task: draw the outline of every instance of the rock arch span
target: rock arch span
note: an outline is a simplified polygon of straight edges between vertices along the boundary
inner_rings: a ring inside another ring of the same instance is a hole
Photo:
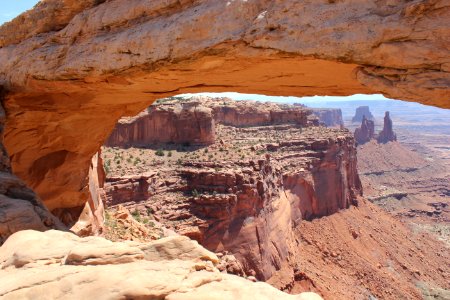
[[[37,192],[50,210],[60,210],[78,213],[89,197],[87,176],[91,158],[96,152],[120,117],[137,113],[158,98],[187,92],[226,91],[296,96],[317,95],[348,95],[358,93],[381,93],[387,96],[450,108],[450,31],[448,24],[450,5],[445,0],[401,1],[334,1],[252,0],[244,1],[192,0],[146,1],[142,0],[82,1],[64,0],[47,0],[0,28],[0,83],[6,91],[3,102],[6,113],[4,142],[11,159],[13,171]]]

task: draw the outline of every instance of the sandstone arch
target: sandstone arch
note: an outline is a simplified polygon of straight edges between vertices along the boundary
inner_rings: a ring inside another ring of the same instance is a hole
[[[11,158],[13,171],[38,192],[50,210],[63,209],[79,211],[88,197],[87,176],[90,160],[121,116],[135,114],[158,98],[186,92],[230,91],[279,95],[348,95],[356,93],[382,93],[387,96],[450,108],[450,31],[448,24],[450,5],[446,0],[386,1],[336,1],[250,0],[246,1],[190,0],[147,1],[141,0],[82,1],[66,0],[49,0],[40,2],[35,8],[0,28],[0,83],[7,91],[3,104],[7,113],[5,133],[5,144]]]

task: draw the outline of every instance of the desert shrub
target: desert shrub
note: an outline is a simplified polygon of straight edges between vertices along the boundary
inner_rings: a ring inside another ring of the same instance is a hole
[[[170,150],[167,155],[168,157],[172,157],[172,152]]]
[[[164,151],[161,149],[157,149],[159,150],[155,151],[155,155],[160,156],[164,156]]]
[[[136,221],[141,222],[141,218],[140,213],[136,208],[135,210],[131,212],[131,214]]]

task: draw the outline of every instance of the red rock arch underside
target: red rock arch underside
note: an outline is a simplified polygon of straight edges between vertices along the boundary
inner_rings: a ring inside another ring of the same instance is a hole
[[[447,1],[273,1],[261,0],[239,1],[194,0],[178,1],[113,0],[102,3],[95,1],[63,1],[49,0],[40,3],[31,11],[0,27],[0,83],[6,92],[3,103],[6,113],[4,143],[11,159],[12,171],[36,191],[51,211],[79,213],[89,197],[88,176],[90,161],[121,116],[136,114],[156,99],[181,93],[230,91],[274,95],[306,96],[311,95],[349,95],[357,93],[381,93],[389,97],[420,102],[450,109],[450,30],[448,26],[450,7]]]

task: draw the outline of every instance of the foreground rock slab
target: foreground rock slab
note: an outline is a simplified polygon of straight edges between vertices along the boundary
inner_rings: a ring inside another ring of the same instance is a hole
[[[317,300],[323,298],[313,293],[303,293],[299,295],[288,295],[262,282],[252,282],[243,278],[219,272],[215,265],[218,261],[217,256],[186,237],[179,236],[169,237],[147,244],[132,242],[113,242],[97,237],[80,238],[70,233],[57,231],[40,232],[28,230],[13,234],[0,249],[0,298],[5,299],[135,299],[139,298],[176,300],[181,299],[266,299]]]

